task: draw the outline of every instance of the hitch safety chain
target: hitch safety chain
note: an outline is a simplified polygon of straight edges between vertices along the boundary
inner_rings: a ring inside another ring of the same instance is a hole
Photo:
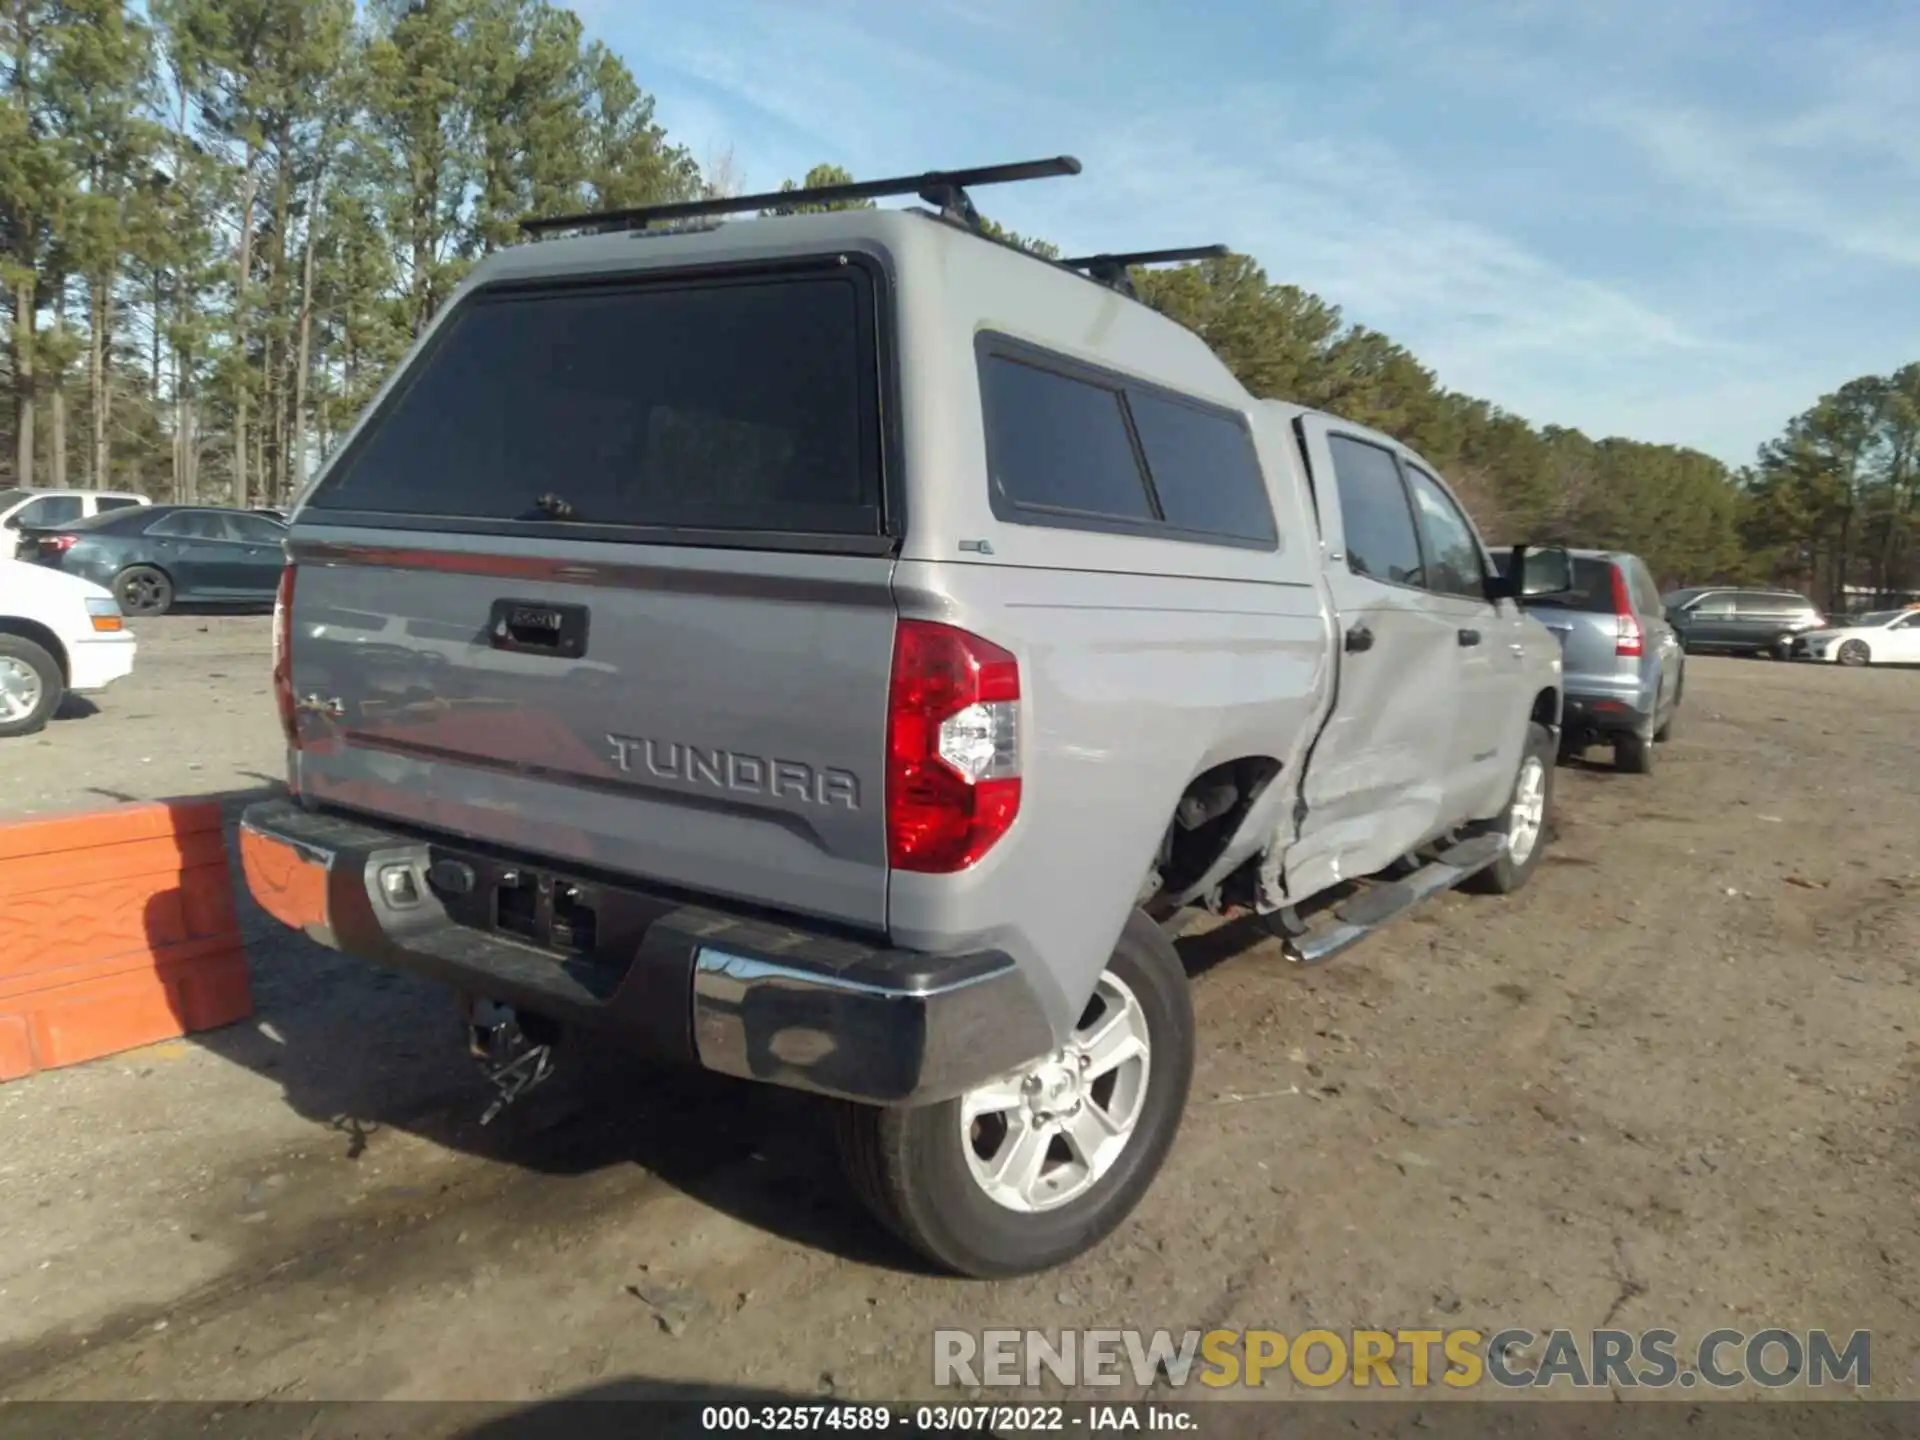
[[[482,1115],[479,1124],[484,1127],[489,1124],[508,1106],[528,1090],[548,1079],[554,1072],[551,1045],[542,1044],[530,1048],[512,1060],[500,1065],[485,1067],[483,1073],[499,1094]]]

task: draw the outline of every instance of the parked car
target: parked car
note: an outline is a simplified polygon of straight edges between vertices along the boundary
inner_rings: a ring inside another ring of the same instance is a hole
[[[107,590],[86,580],[0,557],[0,738],[11,738],[40,732],[69,693],[96,693],[131,672],[136,652],[136,638],[126,629],[116,601]]]
[[[1261,915],[1300,963],[1324,960],[1443,888],[1520,889],[1546,848],[1563,684],[1558,643],[1515,602],[1568,586],[1566,551],[1521,552],[1501,576],[1440,473],[1404,444],[1338,417],[1250,395],[1199,337],[1099,278],[975,234],[960,200],[951,216],[872,209],[747,220],[702,231],[523,245],[485,258],[295,512],[276,611],[274,680],[293,796],[247,809],[240,845],[247,882],[269,914],[342,951],[450,984],[503,1102],[547,1073],[566,1025],[613,1030],[639,1053],[832,1097],[852,1185],[891,1229],[946,1269],[973,1275],[1026,1274],[1089,1250],[1134,1208],[1169,1152],[1185,1106],[1198,1038],[1174,933],[1196,909]]]
[[[83,577],[110,588],[126,616],[145,617],[164,615],[176,602],[271,604],[284,560],[285,525],[257,514],[221,508],[162,505],[98,516],[59,527],[35,529],[22,535],[20,557]]]
[[[0,530],[15,535],[23,528],[51,527],[114,510],[151,504],[148,497],[134,492],[57,489],[0,488]]]
[[[1822,627],[1826,622],[1811,600],[1794,591],[1729,587],[1691,587],[1661,596],[1682,646],[1689,652],[1715,651],[1788,657],[1795,636]]]
[[[1567,593],[1530,599],[1526,608],[1561,640],[1564,659],[1563,747],[1571,752],[1596,744],[1611,745],[1618,769],[1645,774],[1653,768],[1656,746],[1671,737],[1683,693],[1685,657],[1650,570],[1636,555],[1617,551],[1577,550],[1572,552],[1572,587]]]
[[[1880,663],[1897,664],[1920,664],[1920,606],[1867,613],[1796,637],[1792,651],[1793,657],[1825,661],[1852,666]]]

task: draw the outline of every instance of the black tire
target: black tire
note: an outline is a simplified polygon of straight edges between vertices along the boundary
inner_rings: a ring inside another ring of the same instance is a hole
[[[1547,727],[1536,722],[1529,725],[1527,741],[1507,800],[1498,817],[1470,828],[1468,835],[1513,834],[1516,815],[1516,802],[1530,762],[1540,765],[1544,795],[1544,810],[1538,833],[1526,854],[1517,860],[1511,852],[1461,883],[1460,890],[1481,894],[1504,895],[1515,893],[1527,883],[1546,848],[1551,829],[1557,745]]]
[[[1614,738],[1615,769],[1624,773],[1647,775],[1653,771],[1655,763],[1655,745],[1652,739],[1634,732],[1620,732]]]
[[[1841,645],[1836,656],[1837,663],[1844,666],[1864,666],[1871,663],[1871,651],[1866,642],[1858,640],[1848,640]]]
[[[171,579],[164,571],[149,565],[134,565],[116,575],[113,590],[123,614],[135,617],[165,616],[173,603],[174,589]]]
[[[25,713],[14,715],[14,703],[0,704],[0,738],[20,737],[37,733],[43,729],[60,705],[65,693],[65,678],[59,663],[44,647],[19,635],[0,633],[0,698],[12,697],[15,703],[25,700]]]
[[[1086,1193],[1053,1209],[1023,1212],[1002,1206],[974,1178],[968,1160],[960,1100],[905,1109],[844,1104],[835,1109],[841,1159],[850,1183],[873,1213],[901,1240],[944,1270],[976,1279],[1030,1275],[1062,1264],[1092,1249],[1129,1215],[1155,1179],[1176,1136],[1185,1109],[1194,1061],[1195,1031],[1186,971],[1172,943],[1143,912],[1132,913],[1107,968],[1131,990],[1146,1021],[1150,1057],[1140,1114],[1125,1148]]]
[[[1664,744],[1672,739],[1684,693],[1684,675],[1677,683],[1672,706],[1665,721],[1654,734],[1653,739],[1655,743]]]

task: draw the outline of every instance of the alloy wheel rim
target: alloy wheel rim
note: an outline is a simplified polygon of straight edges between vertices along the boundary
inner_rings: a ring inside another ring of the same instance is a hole
[[[1102,975],[1093,1000],[1067,1043],[1050,1055],[963,1094],[958,1123],[970,1173],[988,1198],[1017,1213],[1043,1213],[1080,1198],[1110,1173],[1137,1129],[1147,1094],[1151,1046],[1144,1008],[1126,983],[1110,972]]]
[[[1545,769],[1537,757],[1527,756],[1519,776],[1511,809],[1508,835],[1510,856],[1516,864],[1524,865],[1533,853],[1544,825],[1546,802]]]
[[[42,679],[35,670],[24,662],[11,656],[0,656],[0,719],[10,723],[22,721],[35,712],[43,697]]]

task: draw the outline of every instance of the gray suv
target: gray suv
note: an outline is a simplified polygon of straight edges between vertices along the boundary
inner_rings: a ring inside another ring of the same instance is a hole
[[[548,1073],[566,1027],[598,1027],[646,1055],[830,1097],[852,1185],[892,1230],[944,1267],[974,1276],[1032,1272],[1084,1252],[1130,1213],[1171,1149],[1199,1040],[1175,934],[1197,912],[1259,916],[1298,964],[1325,960],[1438,890],[1520,888],[1547,846],[1562,686],[1559,645],[1517,602],[1569,584],[1564,550],[1517,551],[1501,573],[1437,470],[1396,440],[1328,414],[1251,396],[1200,338],[1131,297],[1127,266],[1211,251],[1042,259],[986,235],[963,187],[1078,170],[1065,160],[554,221],[602,233],[510,248],[480,262],[295,508],[276,612],[273,687],[287,741],[291,797],[248,809],[239,842],[248,886],[272,916],[352,955],[442,980],[463,997],[471,1041],[503,1103]],[[721,213],[915,193],[936,209],[843,210],[715,223]]]
[[[1560,639],[1564,657],[1565,694],[1562,744],[1571,753],[1597,743],[1613,747],[1617,769],[1644,774],[1653,768],[1656,744],[1670,737],[1684,689],[1685,656],[1650,571],[1636,555],[1614,551],[1580,550],[1572,552],[1572,586],[1568,593],[1529,600],[1529,611]]]

